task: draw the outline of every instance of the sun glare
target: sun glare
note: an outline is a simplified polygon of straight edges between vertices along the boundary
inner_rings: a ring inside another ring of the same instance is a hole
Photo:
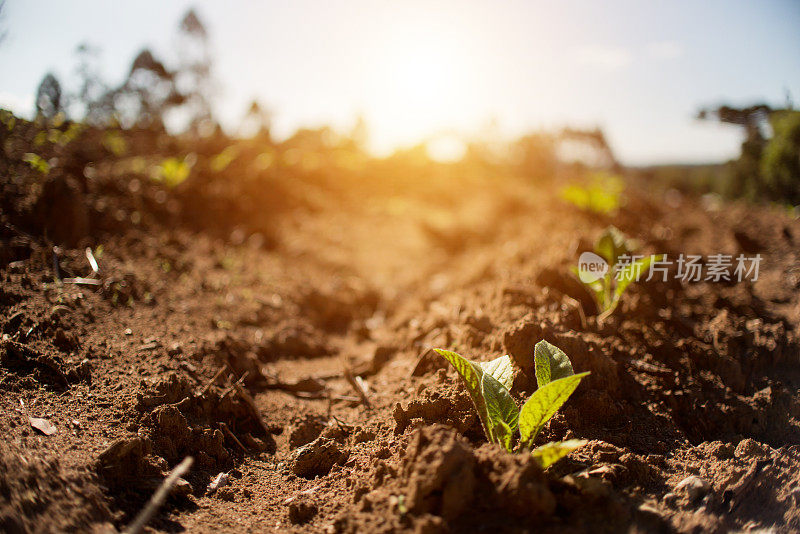
[[[404,27],[403,32],[386,36],[384,42],[375,48],[375,68],[367,74],[369,89],[366,112],[369,120],[374,151],[385,154],[397,148],[439,136],[464,125],[472,99],[469,56],[466,48],[454,32],[422,27]],[[444,159],[451,159],[453,152],[451,148]],[[432,151],[432,156],[437,157],[436,151]]]

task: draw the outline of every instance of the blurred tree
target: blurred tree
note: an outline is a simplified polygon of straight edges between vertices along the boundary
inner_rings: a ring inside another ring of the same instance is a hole
[[[0,44],[4,41],[8,34],[8,31],[4,29],[4,25],[3,22],[4,18],[3,11],[4,13],[5,2],[4,0],[0,0]]]
[[[770,196],[774,199],[788,202],[794,205],[800,205],[800,111],[786,110],[773,113],[770,118],[773,134],[763,150],[760,169],[764,184]]]
[[[766,136],[764,129],[767,123],[771,108],[765,104],[758,104],[744,108],[740,108],[724,105],[709,109],[701,109],[698,113],[697,117],[702,120],[715,120],[722,123],[735,125],[744,128],[745,138],[741,146],[741,155],[737,160],[728,163],[728,179],[724,182],[722,193],[733,198],[744,198],[755,199],[763,195],[763,187],[759,178],[759,168],[761,156],[766,142]]]
[[[163,63],[153,55],[149,49],[144,49],[137,56],[132,65],[127,78],[122,86],[112,91],[111,95],[113,106],[126,126],[134,125],[159,129],[164,129],[163,118],[168,110],[185,102],[185,97],[177,91],[175,84],[175,73],[167,69]]]
[[[256,100],[254,99],[250,104],[247,111],[244,116],[240,130],[243,136],[257,136],[269,140],[271,139],[271,113]]]
[[[61,85],[52,73],[47,73],[42,80],[38,88],[35,104],[36,108],[36,116],[50,119],[56,116],[59,112],[63,111],[62,92]]]
[[[615,157],[611,148],[606,139],[602,130],[598,128],[592,129],[586,129],[564,128],[559,134],[557,139],[561,153],[565,149],[573,151],[582,162],[589,167],[609,170],[615,172],[620,172],[621,168]]]
[[[551,134],[543,133],[532,133],[516,140],[512,149],[512,156],[520,173],[537,181],[552,180],[556,172],[558,164],[556,153],[556,143],[554,138]]]
[[[739,158],[728,163],[728,176],[722,191],[727,196],[754,200],[765,199],[784,202],[800,203],[800,178],[798,174],[800,151],[798,147],[797,112],[791,109],[791,98],[787,95],[787,109],[776,109],[762,103],[740,108],[724,105],[709,109],[701,109],[697,115],[699,119],[716,120],[722,123],[735,125],[743,128],[745,135]]]
[[[208,129],[213,129],[213,121],[211,109],[211,101],[214,90],[214,85],[212,77],[212,66],[208,32],[194,9],[189,9],[182,19],[180,26],[178,51],[179,55],[179,64],[176,74],[176,86],[186,98],[186,108],[188,112],[190,130],[196,133]]]
[[[71,99],[77,103],[82,111],[79,115],[83,116],[85,121],[92,124],[107,125],[106,118],[114,111],[108,109],[107,102],[103,97],[108,91],[108,87],[101,77],[96,63],[100,53],[100,49],[85,42],[78,45],[76,49],[76,54],[78,61],[75,72],[79,80],[79,85]]]

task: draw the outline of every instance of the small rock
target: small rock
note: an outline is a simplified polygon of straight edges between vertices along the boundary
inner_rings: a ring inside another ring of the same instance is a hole
[[[175,495],[177,497],[186,497],[192,494],[193,489],[191,484],[187,481],[181,478],[179,478],[175,485],[170,492],[171,495]]]
[[[212,494],[219,489],[227,485],[229,481],[229,477],[227,473],[221,471],[208,486],[207,490],[207,494]]]
[[[339,445],[336,441],[323,437],[321,437],[308,444],[298,449],[295,453],[292,463],[292,471],[295,475],[307,478],[311,478],[315,476],[323,476],[329,473],[331,469],[335,464],[344,462],[349,455],[348,451],[340,449]]]
[[[690,502],[696,502],[707,494],[710,489],[709,483],[704,479],[700,477],[692,475],[682,480],[675,488],[675,493],[679,493],[685,491],[689,498]]]
[[[44,418],[29,417],[29,421],[31,426],[43,434],[49,436],[57,433],[57,429],[48,419]]]

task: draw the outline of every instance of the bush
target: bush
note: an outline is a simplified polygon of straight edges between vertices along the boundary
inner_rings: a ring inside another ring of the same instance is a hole
[[[772,114],[771,121],[773,135],[765,147],[761,160],[760,173],[766,195],[775,201],[788,202],[794,205],[800,204],[800,111],[785,111]]]

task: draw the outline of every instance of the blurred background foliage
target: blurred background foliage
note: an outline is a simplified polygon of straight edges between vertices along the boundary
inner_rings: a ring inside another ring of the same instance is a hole
[[[622,176],[644,182],[652,187],[677,190],[689,194],[715,193],[728,198],[793,205],[800,205],[800,117],[787,94],[787,104],[779,109],[760,103],[745,107],[722,105],[701,109],[696,118],[727,124],[742,129],[743,139],[740,157],[724,164],[694,165],[666,165],[622,169],[601,129],[563,128],[557,131],[535,131],[511,141],[498,141],[488,133],[484,139],[459,139],[467,147],[461,159],[479,168],[501,164],[536,183],[559,183],[563,199],[579,207],[600,213],[612,213],[621,202]],[[244,153],[222,130],[212,111],[217,91],[208,32],[197,12],[191,8],[178,23],[175,57],[166,60],[145,47],[134,58],[123,82],[114,85],[101,77],[97,61],[99,49],[85,42],[76,49],[76,87],[64,87],[51,71],[43,76],[35,98],[35,122],[40,128],[36,146],[45,143],[67,144],[78,137],[84,127],[103,131],[101,145],[118,158],[129,154],[132,132],[178,135],[185,139],[217,139],[223,145],[210,164],[212,171],[222,172]],[[369,128],[360,117],[351,133],[335,133],[328,128],[300,129],[276,150],[271,135],[271,112],[261,103],[253,100],[243,114],[238,139],[258,139],[262,147],[254,161],[264,169],[279,164],[312,172],[328,165],[356,168],[367,156],[365,146]],[[192,171],[183,154],[165,153],[150,175],[173,187],[185,181]],[[396,151],[394,158],[425,160],[431,147],[424,145]],[[42,172],[50,166],[46,157],[31,153],[26,161]]]

